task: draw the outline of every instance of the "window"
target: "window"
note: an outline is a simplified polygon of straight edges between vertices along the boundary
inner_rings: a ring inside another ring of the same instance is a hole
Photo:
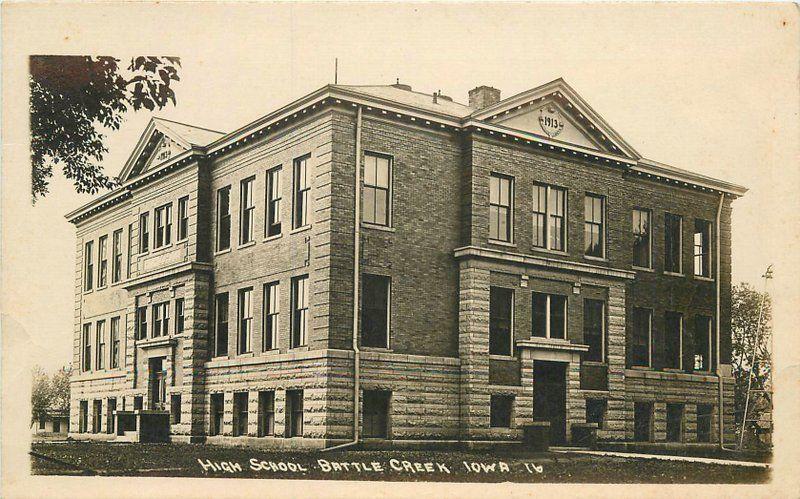
[[[189,218],[188,209],[189,197],[185,196],[178,200],[178,210],[177,240],[179,241],[188,238],[188,228]]]
[[[311,155],[306,155],[294,160],[294,177],[293,220],[293,228],[297,228],[302,227],[308,224],[308,207],[310,184],[308,177],[308,161]]]
[[[142,410],[143,408],[143,397],[141,396],[134,396],[133,405],[133,409],[136,410]]]
[[[684,404],[667,404],[666,409],[667,413],[666,430],[666,440],[669,442],[681,442],[683,439]]]
[[[262,351],[272,350],[277,348],[278,323],[280,307],[279,296],[279,282],[275,281],[264,285],[263,296],[263,309],[264,319],[262,333]]]
[[[590,361],[605,362],[605,340],[604,336],[605,322],[605,304],[602,300],[584,299],[583,321],[584,343],[589,345],[589,351],[584,355],[584,359]]]
[[[170,399],[170,406],[171,424],[181,424],[181,394],[171,394]]]
[[[712,343],[712,321],[710,317],[698,316],[695,319],[694,344],[694,371],[711,371]]]
[[[145,212],[140,214],[139,221],[139,253],[145,253],[149,251],[149,212]]]
[[[666,213],[665,216],[665,255],[664,268],[665,272],[680,274],[682,273],[682,216]]]
[[[288,423],[286,426],[286,437],[303,437],[303,390],[287,390],[286,395],[286,402],[287,406],[286,411],[288,415]]]
[[[292,291],[291,295],[292,309],[291,348],[306,345],[308,322],[308,275],[297,277],[292,279]]]
[[[224,393],[213,393],[210,397],[210,409],[211,415],[209,433],[212,436],[220,435],[223,429],[224,407]]]
[[[215,305],[216,320],[215,335],[215,356],[227,355],[228,351],[228,306],[229,302],[228,297],[228,293],[223,293],[216,296]]]
[[[634,366],[651,367],[651,361],[652,322],[652,310],[643,308],[634,308],[632,317],[633,325],[633,337],[632,362]]]
[[[490,179],[489,206],[489,239],[498,241],[511,242],[513,237],[513,178],[497,174],[491,174]]]
[[[169,333],[169,302],[163,302],[152,306],[152,338],[163,336],[167,336]]]
[[[604,257],[604,242],[605,238],[604,229],[604,198],[593,194],[586,194],[585,199],[585,224],[584,228],[585,250],[585,255],[600,258]]]
[[[509,395],[498,395],[494,394],[490,396],[490,427],[509,428],[511,427],[511,420],[514,397]]]
[[[275,396],[274,391],[261,391],[259,394],[258,417],[258,436],[261,437],[274,435],[275,407],[274,408]]]
[[[634,407],[634,441],[645,442],[652,441],[652,424],[653,404],[650,402],[635,402]]]
[[[266,222],[265,237],[275,236],[281,233],[281,218],[280,214],[281,208],[281,182],[280,177],[281,171],[281,167],[276,167],[267,171],[266,204],[267,213],[265,218]]]
[[[129,278],[131,277],[132,267],[132,256],[134,252],[133,243],[133,234],[134,226],[131,222],[128,227],[128,237],[127,250],[128,248],[127,257],[127,264],[126,277]]]
[[[110,323],[111,345],[110,368],[113,369],[119,368],[120,360],[119,361],[120,353],[120,317],[112,317]]]
[[[102,409],[102,400],[94,400],[93,403],[92,431],[92,433],[101,433]]]
[[[512,353],[512,343],[513,301],[514,293],[512,289],[496,287],[490,287],[490,323],[489,346],[489,353],[493,355],[505,355],[510,356]]]
[[[682,369],[682,351],[683,321],[682,314],[668,311],[665,314],[665,355],[664,364],[666,368],[678,369]]]
[[[632,218],[634,239],[633,254],[633,265],[637,267],[651,269],[651,225],[650,220],[651,214],[649,210],[634,209]]]
[[[586,419],[587,423],[595,423],[598,425],[598,429],[602,429],[606,414],[607,408],[607,400],[603,399],[586,399]]]
[[[254,212],[255,208],[253,195],[254,177],[251,177],[242,181],[240,185],[240,226],[239,243],[244,244],[253,241],[254,235]]]
[[[694,276],[710,277],[711,273],[710,258],[711,223],[707,221],[699,219],[695,221],[695,227],[693,239]]]
[[[84,433],[88,432],[88,401],[80,401],[79,406],[79,432]]]
[[[184,319],[185,311],[185,305],[184,298],[177,298],[175,301],[175,334],[183,334],[185,325]]]
[[[146,306],[137,307],[136,317],[137,333],[136,338],[143,341],[147,336],[147,310]]]
[[[96,328],[96,369],[99,370],[105,369],[106,341],[106,337],[105,320],[97,321]]]
[[[162,247],[171,244],[171,231],[172,223],[171,218],[172,208],[172,204],[170,203],[155,209],[155,234],[154,249]]]
[[[559,339],[566,339],[566,332],[567,300],[565,296],[532,292],[532,336]]]
[[[216,248],[218,252],[230,248],[230,229],[231,225],[230,216],[230,186],[217,190],[217,233]]]
[[[98,259],[99,263],[98,280],[98,287],[103,287],[107,285],[108,262],[107,253],[107,236],[104,235],[99,238],[98,245]]]
[[[362,214],[364,222],[385,226],[390,226],[392,162],[392,157],[370,153],[365,153],[364,180]]]
[[[91,324],[83,324],[82,339],[83,356],[82,363],[82,370],[85,372],[91,370],[92,361],[91,350]]]
[[[365,438],[388,438],[389,412],[389,407],[391,392],[376,390],[364,390],[363,395],[363,434]]]
[[[106,434],[114,434],[115,425],[114,418],[114,413],[116,410],[116,398],[108,398],[107,401],[106,427]]]
[[[361,302],[361,342],[362,346],[388,348],[389,344],[390,282],[390,278],[386,276],[363,274],[363,284]]]
[[[40,430],[44,430],[46,426],[46,421],[45,416],[41,415],[39,418],[39,428]]]
[[[238,330],[237,353],[240,354],[251,352],[251,338],[253,317],[252,296],[252,288],[240,289],[238,295]]]
[[[706,443],[711,441],[711,428],[713,413],[713,406],[708,404],[698,404],[696,408],[697,410],[697,442]]]
[[[120,281],[122,277],[122,249],[121,245],[122,233],[122,229],[113,232],[112,241],[112,283],[116,283]]]
[[[88,291],[93,289],[93,271],[94,267],[93,258],[93,241],[85,242],[84,257],[84,262],[85,266],[84,271],[84,290]]]
[[[534,247],[561,251],[565,251],[566,245],[566,226],[565,222],[566,204],[566,189],[542,184],[534,184],[532,204],[533,208],[533,225],[532,242]]]
[[[233,436],[247,436],[248,418],[248,392],[235,392],[233,398]]]

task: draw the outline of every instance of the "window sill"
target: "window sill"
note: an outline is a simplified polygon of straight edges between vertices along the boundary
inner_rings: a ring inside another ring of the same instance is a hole
[[[372,224],[367,222],[362,222],[361,227],[368,229],[381,231],[393,233],[397,230],[395,227],[376,224]]]
[[[488,243],[502,246],[511,247],[517,247],[516,243],[498,240],[492,239],[488,239]]]
[[[663,368],[663,371],[666,372],[683,373],[684,371],[683,369],[675,368]]]
[[[214,256],[217,256],[232,252],[232,250],[230,247],[225,249],[216,251],[214,252]]]
[[[270,349],[262,351],[262,355],[268,355],[266,356],[276,355],[280,354],[280,350],[277,348],[274,348]]]
[[[93,293],[94,289],[90,289],[88,290],[81,291],[83,295],[87,295]]]
[[[516,360],[516,357],[512,355],[498,354],[489,354],[489,358],[490,360],[511,361]]]
[[[631,267],[632,269],[637,271],[653,273],[655,272],[653,268],[641,267],[633,265]]]
[[[281,238],[283,234],[281,233],[279,233],[277,234],[265,237],[263,240],[263,242],[267,242],[276,240]]]
[[[382,347],[366,346],[360,345],[359,347],[361,351],[370,352],[388,353],[392,353],[395,351],[394,350],[388,347]]]
[[[309,351],[309,349],[308,345],[300,345],[298,346],[290,347],[290,350],[293,351]]]
[[[682,273],[679,273],[667,271],[664,271],[663,274],[668,276],[679,277],[684,277],[686,276]]]
[[[138,258],[145,257],[143,256],[148,256],[150,252],[149,248],[148,250],[141,251],[141,249],[135,256]]]
[[[293,229],[289,232],[290,235],[299,233],[304,232],[311,229],[313,225],[309,224],[308,224],[303,226]]]
[[[236,357],[239,358],[250,358],[254,357],[254,353],[252,352],[245,352],[241,353],[238,353]]]
[[[154,254],[165,251],[173,246],[173,243],[169,243],[158,247],[154,247],[152,250],[153,255]]]
[[[581,363],[585,365],[600,366],[608,366],[608,362],[593,361],[589,360],[585,360]]]
[[[179,239],[176,239],[175,244],[177,245],[178,243],[187,242],[188,242],[188,234],[187,236]]]
[[[255,245],[256,244],[256,240],[252,240],[245,243],[239,244],[237,247],[237,249],[242,249],[250,247]]]
[[[607,262],[609,261],[607,257],[600,257],[588,255],[584,255],[583,257],[584,259],[593,261],[609,263]]]
[[[108,288],[108,285],[104,285],[102,286],[98,286],[96,289],[95,287],[95,291],[99,291],[97,292],[104,290]]]
[[[715,279],[711,277],[703,276],[693,275],[693,277],[695,280],[707,282],[713,282],[716,280]]]
[[[654,370],[652,367],[648,366],[631,366],[630,369],[635,370],[649,371],[653,371]]]
[[[569,252],[562,250],[554,250],[552,249],[533,246],[530,251],[544,253],[555,255],[565,256],[569,256]]]

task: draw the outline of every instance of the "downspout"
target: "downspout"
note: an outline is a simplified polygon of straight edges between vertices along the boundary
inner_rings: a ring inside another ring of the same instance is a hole
[[[353,299],[352,345],[354,356],[353,429],[353,439],[349,442],[324,449],[322,451],[327,451],[345,448],[355,445],[359,442],[359,426],[360,420],[359,416],[360,400],[360,351],[358,345],[358,317],[360,298],[360,230],[361,218],[360,209],[361,166],[360,161],[361,153],[362,107],[358,105],[356,117],[355,140],[355,173],[354,196],[355,215],[354,220],[354,254]]]
[[[723,380],[721,362],[720,337],[721,339],[721,319],[720,315],[721,309],[721,233],[720,225],[721,219],[721,215],[725,194],[721,193],[717,210],[715,223],[716,265],[715,321],[716,341],[716,372],[718,379],[718,417],[719,447],[723,450],[731,450],[724,447],[724,413]]]

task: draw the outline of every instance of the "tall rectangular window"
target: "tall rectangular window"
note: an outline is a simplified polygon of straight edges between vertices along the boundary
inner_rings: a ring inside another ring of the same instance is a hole
[[[559,187],[536,183],[533,187],[532,205],[533,209],[533,220],[532,243],[534,247],[562,251],[566,249],[566,190]]]
[[[188,235],[189,216],[188,212],[189,196],[184,196],[178,200],[178,211],[177,218],[178,216],[177,229],[177,236],[176,240],[180,241],[186,239]]]
[[[308,162],[311,155],[306,155],[294,160],[294,172],[293,220],[293,228],[297,228],[302,227],[308,224],[308,208],[310,185],[308,170]]]
[[[92,361],[91,350],[91,324],[83,324],[82,337],[82,350],[83,355],[82,364],[82,370],[86,372],[91,370]]]
[[[244,244],[253,241],[254,235],[254,213],[255,207],[253,193],[253,189],[255,181],[255,177],[251,177],[242,181],[240,185],[240,220],[239,243]]]
[[[648,442],[653,440],[653,402],[634,402],[634,441],[643,442]]]
[[[84,290],[88,291],[93,289],[94,270],[93,249],[93,241],[89,241],[85,243],[84,254]]]
[[[171,394],[170,399],[170,406],[171,424],[181,424],[181,394],[177,393],[178,394]]]
[[[248,392],[235,392],[233,399],[233,436],[247,436],[248,418]]]
[[[106,341],[106,337],[105,320],[97,321],[96,328],[96,369],[99,370],[105,369]]]
[[[666,213],[665,216],[665,231],[664,268],[665,272],[675,273],[678,274],[682,273],[682,216]]]
[[[365,438],[387,438],[389,427],[389,409],[391,396],[391,392],[383,390],[363,390],[363,433]]]
[[[215,356],[227,355],[228,351],[228,303],[229,305],[228,293],[221,293],[216,296],[215,303],[215,312],[216,316],[215,325]]]
[[[152,305],[152,337],[168,336],[169,332],[169,303],[167,302]]]
[[[489,353],[495,355],[512,355],[512,348],[513,301],[514,293],[512,289],[491,286],[490,291],[490,323],[489,346]]]
[[[643,308],[634,308],[632,316],[633,328],[632,362],[634,366],[651,367],[652,322],[652,310]]]
[[[110,324],[111,345],[110,360],[110,368],[113,369],[119,368],[120,362],[120,317],[112,317]]]
[[[139,253],[145,253],[149,251],[149,212],[145,212],[140,214],[139,221]]]
[[[127,254],[127,262],[126,277],[129,278],[131,277],[132,269],[132,257],[134,253],[133,238],[134,224],[132,223],[128,225],[128,229]]]
[[[184,316],[185,312],[184,309],[185,305],[184,298],[177,298],[175,301],[175,334],[183,334],[185,325],[184,320]]]
[[[98,287],[104,287],[107,283],[108,266],[107,245],[107,236],[104,235],[99,238],[98,245],[98,259],[99,263],[98,280]]]
[[[605,362],[605,337],[604,333],[605,327],[605,304],[602,300],[584,299],[583,323],[584,343],[590,346],[584,357],[585,360],[600,362]]]
[[[210,396],[210,423],[209,434],[212,436],[220,435],[223,431],[224,409],[224,393],[212,393]]]
[[[138,306],[136,312],[136,338],[143,341],[147,336],[147,306]]]
[[[566,339],[567,300],[565,296],[546,293],[532,292],[532,336],[557,339]]]
[[[261,437],[274,435],[275,405],[275,391],[259,391],[258,418],[258,436]]]
[[[286,390],[286,410],[288,417],[288,421],[286,425],[286,437],[303,437],[303,416],[304,412],[303,407],[303,390]]]
[[[292,279],[291,299],[292,307],[291,348],[306,345],[308,325],[308,311],[309,307],[308,298],[309,294],[308,283],[308,275],[297,277]]]
[[[251,352],[251,338],[253,317],[252,294],[252,288],[238,290],[238,330],[237,353],[240,354]]]
[[[704,220],[696,219],[693,237],[693,249],[694,271],[694,276],[711,277],[710,253],[711,223]]]
[[[172,204],[169,203],[155,209],[155,232],[154,249],[169,245],[171,242],[171,232],[172,222],[171,218],[172,208]]]
[[[633,251],[633,265],[642,268],[651,268],[651,224],[650,220],[651,216],[650,210],[634,209],[632,213],[632,226],[634,238]]]
[[[361,306],[361,338],[362,346],[388,348],[389,344],[390,284],[390,278],[386,276],[363,274],[363,282]]]
[[[584,203],[585,207],[585,223],[584,228],[585,250],[585,255],[600,258],[604,257],[604,242],[605,238],[604,227],[604,197],[592,194],[586,194]]]
[[[668,403],[666,406],[667,417],[666,426],[666,440],[669,442],[681,442],[683,439],[684,404],[680,404]]]
[[[513,177],[492,173],[490,177],[489,206],[489,239],[498,241],[511,242],[513,238]]]
[[[279,294],[279,281],[264,284],[263,295],[263,303],[262,312],[264,316],[262,331],[262,350],[267,351],[277,348],[278,323],[280,307]]]
[[[709,404],[698,404],[696,407],[697,421],[696,425],[697,433],[697,441],[701,443],[706,443],[711,441],[711,432],[713,413],[713,406]]]
[[[112,241],[112,283],[116,283],[120,281],[122,277],[122,235],[123,231],[120,229],[113,232]]]
[[[710,317],[700,316],[695,316],[694,341],[694,371],[710,371],[712,362],[712,321]]]
[[[230,216],[230,185],[217,190],[217,229],[216,248],[218,252],[230,248],[230,229],[231,225]]]
[[[390,226],[392,162],[392,157],[370,153],[365,153],[364,181],[363,194],[362,216],[363,222],[386,226]]]
[[[267,180],[266,185],[266,216],[265,237],[275,236],[281,233],[281,166],[268,170],[266,176]]]
[[[682,314],[675,312],[666,311],[665,314],[665,368],[682,369],[682,354],[683,320]]]

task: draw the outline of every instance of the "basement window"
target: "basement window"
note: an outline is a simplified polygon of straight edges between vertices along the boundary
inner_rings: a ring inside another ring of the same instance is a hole
[[[275,399],[275,391],[259,391],[258,418],[258,436],[261,437],[274,435],[274,429],[275,409],[274,405]]]
[[[712,405],[706,404],[699,404],[697,407],[697,441],[703,443],[707,443],[711,441],[711,428],[713,409]]]
[[[172,394],[170,397],[170,406],[171,424],[181,424],[181,394]]]
[[[235,392],[233,398],[233,436],[246,436],[248,431],[248,392]]]
[[[369,438],[387,438],[388,432],[388,424],[389,404],[391,392],[387,391],[373,390],[365,390],[363,393],[363,427],[364,437]]]
[[[681,442],[683,439],[684,405],[683,404],[667,404],[666,438],[668,442]]]
[[[587,423],[595,423],[598,425],[598,429],[602,429],[606,415],[607,407],[607,400],[603,399],[586,399],[586,419]]]
[[[303,409],[303,390],[288,390],[286,393],[286,411],[288,418],[286,429],[286,437],[303,437],[303,418],[304,414]]]
[[[213,393],[210,398],[210,411],[211,413],[209,434],[213,436],[222,434],[223,429],[224,407],[224,393]]]
[[[636,402],[634,405],[634,440],[640,442],[647,442],[652,441],[653,427],[653,402]]]
[[[490,398],[490,426],[497,428],[511,428],[511,421],[514,397],[511,395],[499,395],[493,394]]]

